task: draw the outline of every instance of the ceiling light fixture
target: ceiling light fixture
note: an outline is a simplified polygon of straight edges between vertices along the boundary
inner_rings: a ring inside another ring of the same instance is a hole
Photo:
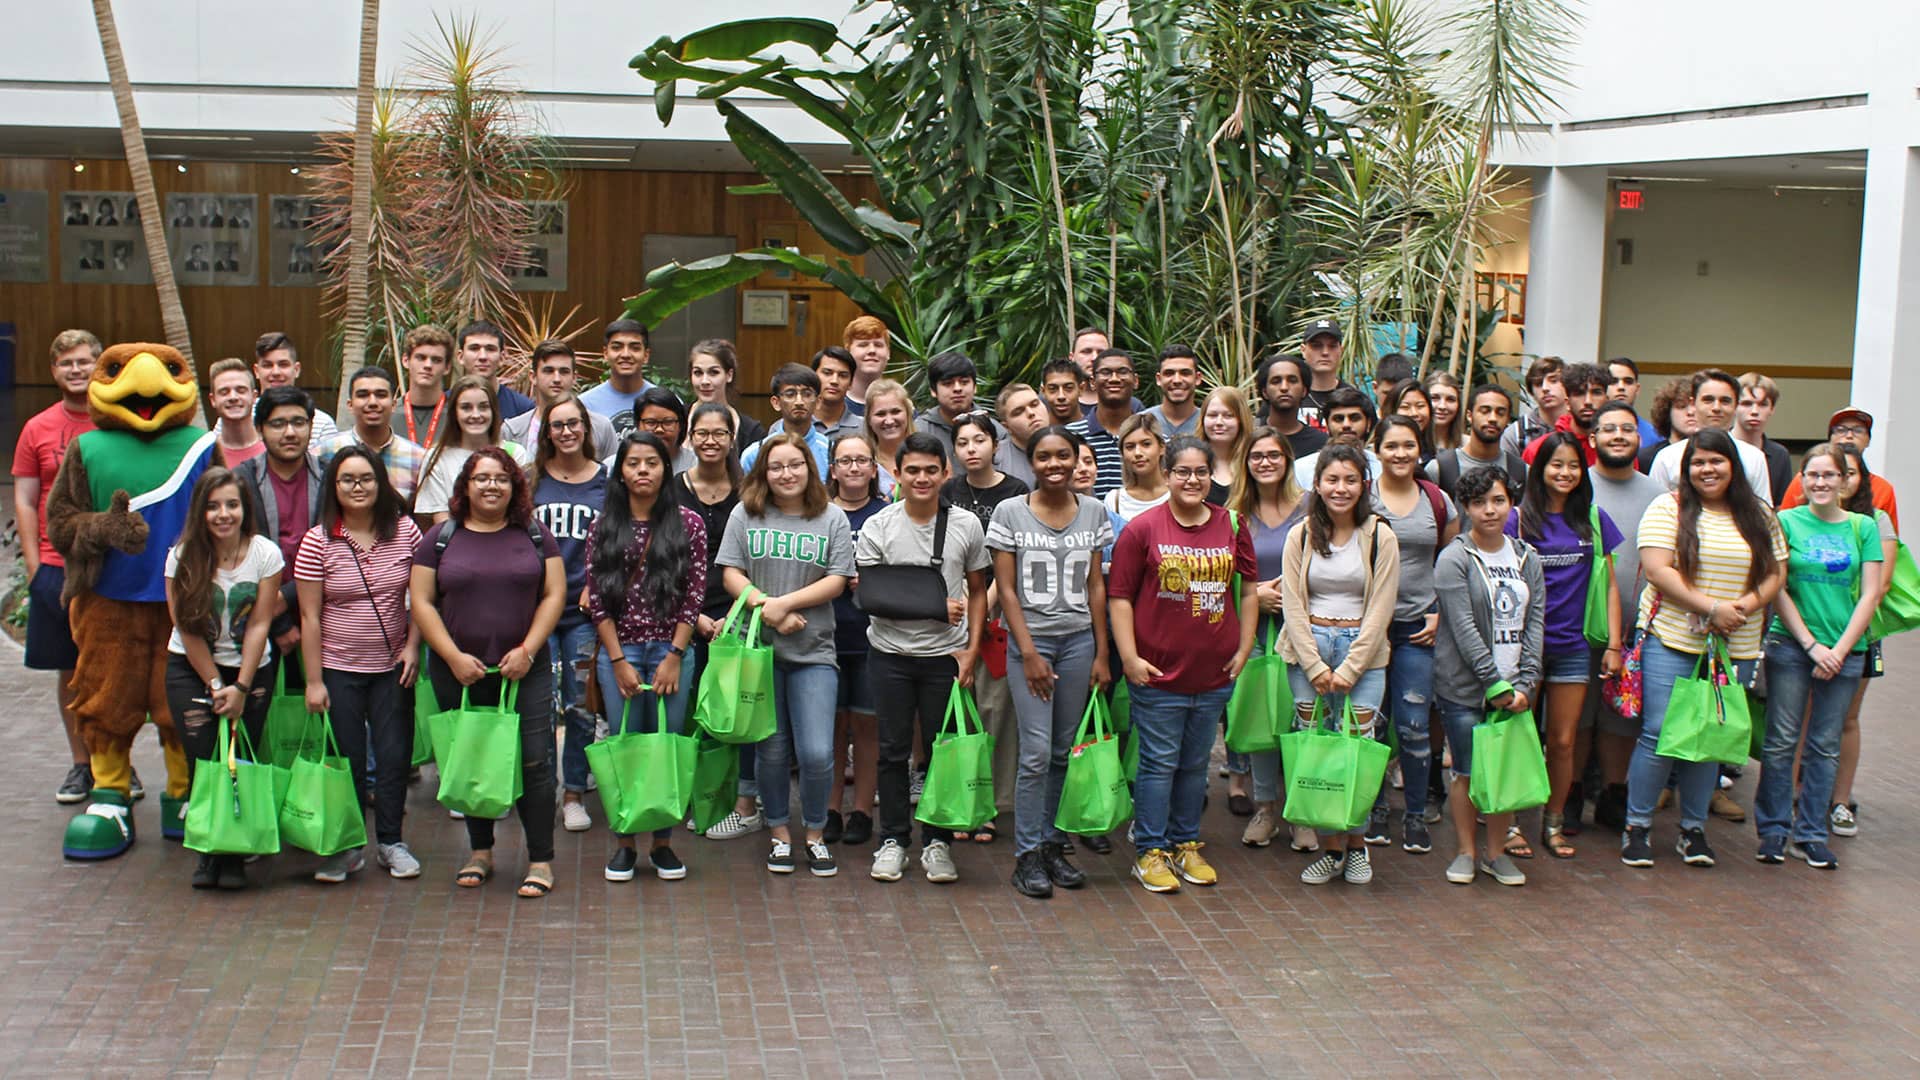
[[[83,173],[86,168],[85,164],[83,162],[75,161],[72,164],[72,170],[76,173]]]

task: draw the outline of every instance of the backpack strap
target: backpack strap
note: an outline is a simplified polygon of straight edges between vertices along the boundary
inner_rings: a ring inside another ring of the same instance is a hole
[[[1457,448],[1448,448],[1437,457],[1438,465],[1437,470],[1439,487],[1446,492],[1452,492],[1457,488],[1460,476],[1459,452]]]
[[[458,530],[458,523],[450,517],[436,527],[434,545],[436,560],[443,555],[450,542],[451,537]]]
[[[934,532],[931,565],[934,570],[941,571],[945,541],[949,523],[950,503],[944,499],[939,502],[939,507],[934,524]]]
[[[1446,509],[1446,499],[1438,485],[1417,475],[1415,481],[1425,495],[1430,507],[1436,528],[1436,538],[1442,532],[1450,519]]]

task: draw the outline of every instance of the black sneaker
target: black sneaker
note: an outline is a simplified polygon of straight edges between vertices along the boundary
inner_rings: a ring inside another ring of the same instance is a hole
[[[1687,865],[1709,868],[1715,865],[1714,855],[1702,828],[1681,828],[1676,849]]]
[[[1391,844],[1389,825],[1390,817],[1388,812],[1377,810],[1371,814],[1363,836],[1364,844],[1371,846],[1379,846]]]
[[[1085,885],[1087,880],[1086,875],[1067,860],[1060,844],[1054,843],[1044,843],[1040,850],[1040,859],[1044,872],[1053,885],[1066,889],[1076,889]]]
[[[1100,855],[1109,855],[1113,850],[1113,845],[1111,839],[1106,834],[1082,836],[1081,840],[1089,852]],[[1063,846],[1063,851],[1069,849]]]
[[[774,838],[766,864],[768,870],[773,873],[790,874],[795,871],[796,865],[791,843]]]
[[[618,846],[608,860],[604,874],[606,880],[616,882],[632,881],[635,876],[638,858],[637,849],[624,846]]]
[[[236,855],[223,855],[215,857],[216,879],[218,888],[229,891],[236,891],[246,888],[248,884],[245,868],[246,862],[244,857]]]
[[[1050,898],[1053,892],[1053,881],[1049,876],[1039,851],[1032,851],[1018,855],[1011,881],[1017,891],[1030,898]]]
[[[874,826],[871,816],[862,811],[856,810],[847,815],[841,838],[843,844],[853,846],[863,845],[871,840]]]
[[[1776,834],[1761,838],[1756,854],[1757,861],[1767,864],[1781,864],[1785,862],[1785,851],[1788,839],[1784,836]]]
[[[56,802],[63,804],[74,804],[86,800],[93,786],[92,774],[88,764],[73,764],[56,792]]]
[[[1611,829],[1624,830],[1626,826],[1626,786],[1622,784],[1609,784],[1595,798],[1593,810],[1593,819],[1596,826]]]
[[[1629,826],[1625,831],[1621,851],[1621,860],[1626,866],[1643,868],[1654,866],[1654,858],[1650,840],[1650,830],[1646,827]]]
[[[1803,860],[1812,868],[1829,870],[1837,869],[1837,860],[1828,846],[1822,841],[1799,841],[1788,845],[1788,851],[1793,857]]]
[[[1424,854],[1432,850],[1430,834],[1426,823],[1417,816],[1409,815],[1404,824],[1404,835],[1403,848],[1407,853]]]
[[[821,839],[821,843],[830,844],[841,842],[844,829],[842,816],[838,810],[829,810]]]
[[[818,877],[829,877],[837,875],[837,865],[829,848],[822,842],[808,842],[807,847],[808,856],[807,861],[809,870],[812,875]]]
[[[129,795],[132,800],[141,800],[145,798],[146,792],[137,772],[130,769],[130,776]]]
[[[682,860],[666,844],[660,844],[653,847],[650,852],[650,862],[658,877],[664,880],[679,880],[687,877],[687,869]]]
[[[191,877],[191,888],[198,890],[214,889],[217,885],[218,871],[215,855],[200,854]]]

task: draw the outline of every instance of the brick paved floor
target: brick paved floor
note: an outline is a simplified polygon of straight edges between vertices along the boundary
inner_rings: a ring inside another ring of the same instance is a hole
[[[1920,746],[1905,700],[1920,692],[1920,644],[1899,641],[1869,703],[1869,758],[1858,785],[1866,810],[1861,838],[1837,841],[1839,873],[1754,863],[1751,825],[1713,824],[1721,867],[1691,870],[1670,854],[1673,816],[1662,814],[1659,867],[1631,872],[1589,831],[1574,862],[1531,861],[1528,888],[1451,887],[1441,877],[1452,843],[1423,858],[1385,850],[1371,888],[1301,886],[1297,854],[1243,849],[1218,797],[1205,830],[1224,883],[1167,897],[1148,895],[1126,878],[1124,855],[1081,858],[1092,886],[1047,902],[1024,901],[1007,886],[1009,843],[960,851],[960,884],[874,883],[864,874],[870,849],[846,850],[838,879],[776,878],[761,869],[762,840],[680,842],[690,878],[611,885],[600,878],[607,833],[560,834],[558,892],[542,902],[516,900],[510,884],[522,856],[516,828],[502,828],[502,876],[477,893],[452,886],[465,834],[416,787],[407,826],[427,875],[400,883],[371,870],[343,887],[313,885],[310,857],[284,856],[254,867],[261,888],[233,895],[189,891],[189,854],[159,839],[153,797],[136,810],[143,837],[129,856],[98,866],[62,862],[57,845],[69,813],[49,797],[63,767],[48,677],[20,670],[18,650],[1,642],[0,738],[16,750],[0,762],[1,856],[14,875],[0,921],[0,1067],[18,1076],[263,1074],[734,1075],[1159,1076],[1746,1073],[1914,1076],[1920,1070],[1914,846],[1920,799],[1897,779]],[[163,776],[156,744],[143,738],[136,761],[151,784]],[[1754,771],[1735,793],[1749,802]]]

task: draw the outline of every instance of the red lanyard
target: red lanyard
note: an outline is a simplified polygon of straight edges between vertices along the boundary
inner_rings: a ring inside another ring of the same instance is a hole
[[[407,432],[409,440],[419,445],[425,445],[425,442],[417,437],[415,431],[416,423],[409,395],[403,402]],[[431,440],[437,427],[448,396],[444,391],[435,406],[428,425],[428,440]]]

